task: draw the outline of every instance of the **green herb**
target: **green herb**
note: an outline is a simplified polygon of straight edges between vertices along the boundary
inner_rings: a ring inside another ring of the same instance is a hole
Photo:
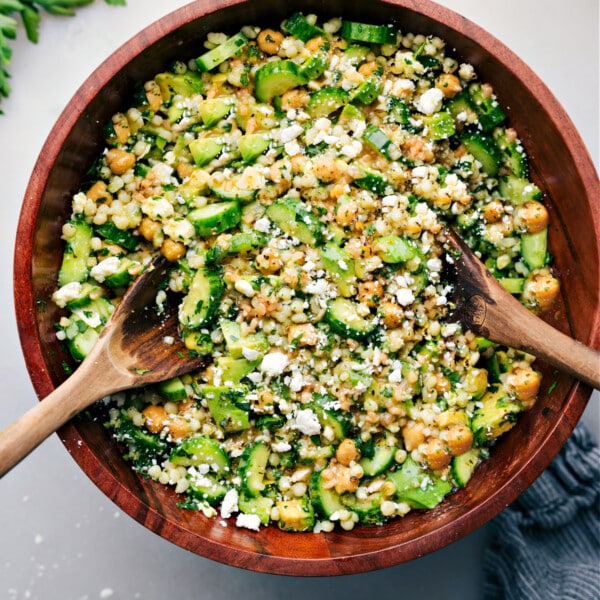
[[[39,28],[41,17],[40,13],[41,9],[50,14],[61,16],[74,16],[77,8],[90,4],[95,0],[0,0],[0,98],[9,96],[11,89],[8,81],[10,75],[7,69],[12,56],[12,50],[8,41],[16,39],[18,23],[14,15],[20,15],[28,40],[34,43],[38,43],[39,33]],[[117,6],[124,6],[127,0],[104,0],[107,4]]]
[[[555,379],[551,384],[548,389],[548,394],[550,395],[555,389],[558,383]]]

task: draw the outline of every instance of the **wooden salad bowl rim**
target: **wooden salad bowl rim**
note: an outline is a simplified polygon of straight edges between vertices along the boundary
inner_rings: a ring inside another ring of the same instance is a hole
[[[555,326],[594,348],[600,347],[599,271],[600,239],[600,209],[598,176],[588,153],[571,120],[545,85],[517,56],[487,32],[456,13],[427,0],[378,0],[366,3],[315,0],[280,2],[265,0],[201,0],[184,6],[143,30],[102,63],[80,87],[55,124],[37,160],[25,194],[17,232],[14,262],[14,292],[18,329],[29,374],[39,398],[46,396],[67,376],[63,364],[70,361],[53,333],[58,311],[50,302],[60,258],[60,229],[69,212],[70,198],[103,141],[103,125],[115,111],[125,107],[135,81],[145,80],[180,56],[194,57],[203,52],[200,40],[210,31],[236,32],[243,24],[275,24],[294,10],[369,22],[398,22],[402,30],[441,36],[454,56],[473,64],[483,80],[491,83],[530,156],[532,178],[545,192],[551,217],[550,247],[564,288],[556,309],[547,317]],[[302,576],[351,574],[383,568],[416,558],[443,547],[481,526],[515,500],[546,468],[568,438],[581,415],[592,390],[543,366],[544,380],[538,404],[493,448],[491,458],[477,470],[470,484],[427,513],[414,512],[381,527],[357,527],[349,532],[289,534],[270,526],[255,534],[178,507],[175,492],[136,475],[122,458],[115,443],[102,425],[82,415],[59,431],[60,438],[80,467],[122,510],[159,535],[188,550],[226,564],[262,572]]]

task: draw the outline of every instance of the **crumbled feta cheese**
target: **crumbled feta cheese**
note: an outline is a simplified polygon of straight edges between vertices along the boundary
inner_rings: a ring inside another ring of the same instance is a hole
[[[244,279],[240,279],[235,282],[234,286],[235,290],[244,295],[248,297],[251,297],[255,295],[255,291],[250,282]]]
[[[297,412],[294,420],[291,424],[292,428],[296,429],[309,436],[319,434],[321,430],[321,426],[315,413],[310,409],[304,409]]]
[[[177,219],[170,219],[163,224],[163,233],[174,240],[186,241],[194,239],[195,234],[195,229],[192,223],[188,220],[184,218]]]
[[[289,443],[284,441],[279,441],[281,442],[276,442],[271,445],[272,450],[275,452],[280,453],[284,453],[288,451],[292,448],[290,444]]]
[[[258,515],[240,513],[237,517],[236,522],[236,526],[242,528],[251,529],[249,530],[259,531],[260,527],[260,519]]]
[[[257,350],[243,346],[242,349],[242,354],[245,359],[251,361],[258,359],[260,357],[260,353]]]
[[[118,270],[120,263],[119,257],[112,256],[105,259],[93,267],[90,272],[90,275],[99,282],[103,282],[105,278],[113,274]]]
[[[280,129],[280,139],[281,143],[285,145],[286,143],[290,142],[300,135],[303,131],[303,127],[297,124],[294,124],[288,127]]]
[[[405,288],[400,288],[396,293],[396,297],[397,301],[400,305],[405,307],[410,305],[414,302],[415,298],[413,293],[411,289]]]
[[[300,391],[304,385],[302,374],[298,371],[294,371],[290,379],[289,383],[289,387],[291,391],[296,392]]]
[[[52,296],[52,300],[61,308],[65,307],[67,303],[79,297],[81,290],[81,283],[74,281],[75,282],[70,282],[64,285],[55,292],[54,292]]]
[[[267,217],[260,217],[254,224],[254,229],[263,233],[268,233],[270,229],[271,222],[270,221]]]
[[[238,492],[235,488],[231,488],[233,489],[228,490],[224,497],[222,501],[221,508],[221,517],[224,519],[230,518],[234,512],[238,512],[238,501],[239,497]]]
[[[444,96],[443,92],[437,88],[433,87],[422,94],[416,102],[416,107],[418,111],[424,114],[429,115],[439,111],[441,109]]]
[[[282,374],[289,362],[287,355],[281,352],[274,351],[276,352],[271,352],[265,355],[259,367],[260,371],[270,376],[276,376]]]

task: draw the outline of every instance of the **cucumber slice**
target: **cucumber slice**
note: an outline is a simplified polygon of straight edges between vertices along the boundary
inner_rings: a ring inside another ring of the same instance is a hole
[[[110,287],[115,288],[125,287],[131,284],[135,276],[131,274],[132,268],[139,266],[139,263],[126,257],[119,258],[119,266],[115,271],[107,275],[104,279],[104,283]]]
[[[241,218],[241,210],[239,204],[235,201],[228,201],[230,202],[213,203],[194,210],[188,214],[188,218],[194,226],[198,235],[202,237],[212,235],[218,234],[237,225]]]
[[[547,237],[548,229],[546,228],[541,231],[535,233],[523,234],[521,238],[521,252],[523,259],[528,267],[532,270],[539,269],[546,265],[547,261]]]
[[[211,137],[197,138],[189,143],[189,148],[196,165],[200,167],[204,166],[219,155],[224,147],[224,143],[217,138]]]
[[[89,282],[84,282],[80,287],[76,297],[71,297],[65,304],[67,308],[73,310],[87,306],[90,304],[92,295],[98,297],[102,292],[101,287]]]
[[[349,44],[343,55],[343,61],[352,65],[356,67],[360,64],[365,61],[367,56],[371,50],[369,46],[358,44]]]
[[[265,488],[264,477],[270,453],[269,446],[261,441],[246,448],[240,457],[238,471],[241,478],[241,487],[243,492],[250,497],[254,498],[260,495]]]
[[[86,222],[78,220],[72,220],[67,223],[69,232],[68,236],[65,236],[66,246],[64,251],[61,266],[58,275],[58,283],[59,287],[74,281],[82,282],[86,280],[89,274],[88,262],[92,251],[91,242],[93,235],[92,229]]]
[[[325,35],[324,30],[308,22],[302,13],[296,12],[289,17],[283,24],[283,29],[292,35],[306,43],[310,40],[316,37]]]
[[[342,296],[349,297],[353,295],[354,291],[353,285],[356,281],[355,266],[354,260],[348,251],[330,242],[322,248],[319,253],[322,263],[336,284]]]
[[[248,410],[241,408],[239,404],[244,400],[245,391],[223,386],[215,387],[217,386],[204,386],[199,390],[206,402],[212,417],[219,428],[228,433],[238,432],[248,429],[249,425],[249,417]]]
[[[399,155],[399,151],[387,134],[378,127],[372,124],[368,125],[363,136],[363,140],[373,149],[389,160],[397,159]]]
[[[515,177],[522,178],[527,178],[528,174],[528,167],[527,156],[522,146],[518,140],[508,142],[506,138],[506,131],[502,128],[496,128],[493,133],[494,138],[502,154],[502,164],[508,168]]]
[[[220,275],[205,268],[201,268],[196,272],[192,281],[188,292],[179,308],[179,320],[182,326],[191,329],[197,329],[208,323],[213,317],[218,309],[224,292],[224,288]]]
[[[218,505],[223,499],[227,493],[228,489],[218,478],[211,474],[207,474],[198,477],[193,475],[188,475],[189,485],[187,491],[187,495],[193,498],[207,503],[212,506]]]
[[[418,256],[418,250],[412,241],[395,235],[388,235],[377,238],[374,242],[373,248],[382,261],[387,263],[396,264],[402,262],[406,262],[411,260]]]
[[[460,137],[460,141],[464,144],[468,151],[481,165],[482,170],[490,177],[494,177],[498,172],[500,166],[501,158],[500,151],[492,138],[486,134],[475,131],[470,131],[465,133]]]
[[[205,263],[209,265],[219,262],[228,256],[247,253],[252,250],[266,246],[268,242],[267,236],[262,233],[254,231],[243,232],[233,235],[227,243],[226,247],[216,244],[209,249],[206,254]]]
[[[323,429],[329,427],[333,431],[335,439],[340,440],[340,441],[347,437],[351,426],[348,414],[340,411],[332,410],[326,408],[320,404],[315,403],[307,405],[317,417]],[[325,451],[325,455],[329,457],[329,450],[325,450],[325,446],[320,447]]]
[[[374,169],[371,169],[361,164],[354,165],[359,169],[361,176],[353,180],[353,183],[358,186],[379,195],[385,195],[388,183],[383,173]]]
[[[256,189],[249,189],[246,187],[240,187],[239,176],[231,176],[227,178],[219,180],[212,178],[209,183],[209,188],[212,193],[220,199],[229,202],[234,202],[247,203],[253,201],[259,191]]]
[[[377,323],[375,319],[371,318],[365,318],[359,314],[358,304],[341,296],[329,302],[324,318],[329,325],[332,331],[345,338],[348,337],[361,341],[366,340],[377,329]]]
[[[333,87],[324,87],[312,94],[306,107],[307,113],[314,118],[325,117],[335,112],[348,103],[350,98],[349,94],[341,88]]]
[[[307,59],[300,67],[300,74],[308,80],[314,80],[320,78],[324,73],[328,65],[328,61],[326,55],[322,52],[317,52]]]
[[[223,43],[196,59],[196,62],[200,70],[204,72],[209,71],[236,54],[239,50],[247,44],[248,40],[241,31],[228,39]]]
[[[380,525],[384,523],[386,519],[381,512],[381,504],[383,500],[383,494],[380,492],[364,499],[360,499],[353,495],[344,496],[343,500],[346,508],[357,514],[361,524],[370,525]]]
[[[214,126],[227,116],[230,111],[233,104],[233,101],[229,98],[216,97],[203,100],[200,106],[199,111],[200,116],[205,126],[209,128]]]
[[[298,499],[281,500],[276,503],[279,516],[278,527],[285,531],[307,531],[313,529],[315,520],[314,515],[314,509],[307,495]]]
[[[429,117],[425,118],[424,121],[427,126],[428,136],[435,141],[447,139],[454,135],[456,131],[455,123],[452,116],[449,112],[441,111]]]
[[[507,116],[496,100],[495,96],[485,97],[482,92],[481,84],[477,83],[472,83],[468,89],[471,101],[478,115],[478,119],[483,131],[490,131],[505,120]]]
[[[511,400],[504,389],[500,388],[493,392],[486,392],[480,400],[481,404],[477,409],[473,416],[471,426],[474,436],[474,444],[478,446],[486,445],[513,427],[517,419],[517,414],[522,410],[519,404]],[[493,381],[495,377],[488,365],[488,371],[490,375],[490,379]],[[498,365],[495,369],[499,372]]]
[[[95,329],[89,327],[78,333],[73,338],[68,340],[67,344],[70,352],[74,359],[81,362],[91,351],[96,342],[99,337],[99,332]]]
[[[372,104],[382,92],[382,86],[380,80],[375,77],[369,77],[364,81],[355,89],[350,98],[351,102],[357,102],[364,105]]]
[[[96,226],[94,229],[96,234],[104,239],[109,243],[118,245],[131,252],[137,248],[140,238],[138,235],[133,234],[131,230],[126,230],[120,229],[111,221],[106,221],[104,224]]]
[[[297,64],[290,60],[274,60],[263,65],[256,71],[255,78],[255,93],[256,99],[260,102],[269,102],[275,97],[279,96],[292,89],[307,83],[307,78],[301,74],[300,70]]]
[[[458,487],[464,487],[468,482],[472,476],[479,461],[480,453],[481,452],[479,448],[473,448],[461,455],[453,457],[451,467],[452,476]]]
[[[505,290],[512,294],[521,294],[523,291],[525,280],[524,278],[501,278],[497,280],[503,286]]]
[[[174,464],[180,466],[193,466],[208,465],[212,471],[218,474],[226,473],[229,469],[229,459],[221,444],[217,441],[207,436],[196,436],[198,437],[189,438],[179,443],[172,451],[170,457],[170,461]]]
[[[377,44],[395,44],[397,39],[395,28],[390,25],[375,25],[343,20],[341,32],[341,37],[348,40]]]
[[[346,124],[350,125],[355,120],[361,121],[365,121],[365,115],[361,109],[352,104],[346,104],[343,108],[339,116],[338,120],[338,124],[342,125]]]
[[[529,200],[541,200],[543,195],[540,189],[532,182],[525,178],[521,178],[511,175],[500,177],[498,188],[502,197],[508,199],[513,205],[517,206]]]
[[[323,225],[315,214],[311,212],[303,202],[293,197],[287,197],[273,203],[267,208],[266,215],[276,226],[289,235],[296,238],[302,242],[314,247],[320,245],[323,241]]]
[[[245,162],[252,162],[268,149],[271,141],[270,135],[266,133],[254,133],[242,135],[238,140],[238,148],[242,157]]]
[[[359,462],[366,476],[371,477],[378,475],[384,472],[389,468],[393,461],[397,448],[384,443],[380,443],[375,445],[374,453],[372,457],[368,458],[362,458]]]
[[[313,471],[310,478],[309,493],[310,499],[315,511],[323,517],[327,518],[331,517],[334,513],[347,509],[342,502],[339,494],[333,489],[324,487],[323,471]]]
[[[224,356],[218,358],[215,363],[216,367],[221,371],[221,379],[226,383],[237,384],[245,377],[256,369],[261,359],[251,360],[244,358],[234,358],[231,356]]]
[[[241,326],[237,322],[225,319],[221,319],[219,322],[228,352],[234,358],[243,358],[244,354],[257,353],[262,356],[269,350],[270,346],[267,338],[264,333],[260,332],[255,333],[244,336],[241,335]]]
[[[239,495],[238,504],[239,511],[245,514],[257,515],[259,517],[261,524],[268,525],[270,521],[270,515],[274,500],[264,496],[251,497],[244,493]]]
[[[175,377],[161,382],[157,384],[157,391],[162,397],[169,401],[176,402],[187,399],[188,395],[185,385],[180,377]]]
[[[180,95],[185,97],[189,97],[195,94],[204,94],[204,86],[201,74],[192,71],[188,71],[182,74],[177,74],[169,72],[159,73],[154,79],[159,86],[164,103],[168,102],[173,95]]]

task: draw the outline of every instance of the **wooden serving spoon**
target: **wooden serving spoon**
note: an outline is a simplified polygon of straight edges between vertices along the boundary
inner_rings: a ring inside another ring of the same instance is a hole
[[[455,278],[457,305],[453,318],[469,329],[494,342],[527,352],[599,390],[600,388],[600,353],[560,332],[529,311],[516,299],[506,291],[474,253],[452,229],[446,227],[445,235],[449,249],[447,261],[453,263]]]
[[[162,381],[200,368],[206,360],[201,357],[192,356],[180,338],[176,306],[167,307],[164,313],[159,315],[156,309],[155,298],[160,285],[164,279],[170,263],[161,257],[154,260],[128,291],[112,315],[91,352],[68,379],[40,402],[16,420],[0,433],[0,478],[50,435],[81,411],[103,397],[119,391]]]

